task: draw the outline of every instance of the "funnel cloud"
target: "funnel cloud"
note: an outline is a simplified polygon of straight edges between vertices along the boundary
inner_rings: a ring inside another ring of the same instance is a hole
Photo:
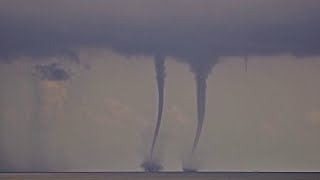
[[[155,66],[157,83],[158,91],[158,113],[157,117],[156,126],[152,143],[150,155],[151,159],[153,158],[153,155],[156,142],[158,136],[162,118],[163,111],[164,97],[164,83],[166,75],[165,72],[165,57],[160,55],[157,55],[155,58]]]
[[[153,172],[158,171],[162,169],[162,166],[158,160],[154,158],[154,151],[156,143],[158,137],[161,124],[163,111],[164,102],[165,76],[166,78],[165,69],[165,57],[160,54],[157,54],[154,58],[154,63],[155,67],[157,84],[158,92],[158,110],[157,115],[156,124],[153,137],[149,157],[148,155],[147,160],[145,160],[141,166],[146,172]]]
[[[196,83],[196,104],[197,110],[197,126],[195,135],[192,148],[191,153],[186,161],[189,163],[183,163],[183,170],[187,172],[192,171],[197,171],[198,168],[194,166],[197,164],[193,161],[197,158],[195,158],[195,153],[198,146],[205,118],[206,110],[206,97],[207,81],[208,77],[212,70],[213,66],[217,63],[218,63],[218,58],[214,57],[213,56],[211,61],[211,59],[204,59],[198,60],[201,62],[199,63],[191,64],[191,70],[194,74],[194,78]]]

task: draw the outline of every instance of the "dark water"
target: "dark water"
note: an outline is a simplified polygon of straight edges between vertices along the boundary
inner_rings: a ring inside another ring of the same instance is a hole
[[[108,173],[0,173],[0,180],[18,180],[22,179],[31,180],[51,180],[55,179],[62,180],[101,180],[105,179],[109,180],[148,180],[146,179],[154,180],[160,180],[164,179],[171,180],[177,180],[181,179],[192,180],[320,180],[320,173],[299,173],[297,172],[293,173],[277,172],[279,173],[241,172],[210,172],[192,173],[170,172],[153,173],[133,172],[121,172],[113,173]]]

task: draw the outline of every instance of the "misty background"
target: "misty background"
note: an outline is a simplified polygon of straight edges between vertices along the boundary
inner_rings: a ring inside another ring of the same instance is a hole
[[[42,137],[36,137],[37,142],[41,140],[46,151],[42,164],[47,164],[49,170],[56,171],[106,171],[140,170],[139,165],[153,134],[156,93],[156,88],[154,82],[153,63],[146,58],[141,61],[127,61],[125,57],[108,52],[88,53],[79,57],[81,61],[91,61],[91,70],[75,69],[74,77],[63,84],[55,82],[44,82],[40,85],[35,84],[30,63],[1,64],[1,168],[5,171],[15,171],[34,170],[29,165],[39,154],[33,154],[30,136],[33,130],[30,126],[35,109],[42,108],[42,128],[46,129]],[[318,94],[320,86],[315,77],[319,76],[319,65],[318,58],[298,59],[288,55],[273,57],[252,57],[246,75],[242,59],[230,59],[226,62],[218,64],[208,80],[207,105],[207,116],[198,154],[203,161],[202,170],[231,170],[310,171],[319,169],[319,159],[317,155],[320,149],[319,137],[320,119],[320,100]],[[162,128],[159,137],[159,151],[164,154],[164,166],[166,170],[179,170],[181,166],[181,158],[191,146],[196,124],[194,86],[192,74],[185,65],[168,59],[167,67],[167,91]],[[41,103],[39,106],[35,96],[41,96]],[[33,93],[37,87],[38,94]]]
[[[311,0],[285,0],[281,1],[243,0],[239,4],[232,1],[216,1],[202,0],[197,3],[191,0],[153,1],[146,0],[124,1],[120,0],[98,1],[73,0],[63,1],[30,0],[26,1],[6,0],[0,2],[0,161],[0,171],[140,171],[140,165],[148,152],[154,131],[157,103],[156,75],[154,68],[154,57],[159,53],[165,57],[165,95],[163,118],[155,153],[163,162],[164,170],[181,170],[182,161],[191,149],[197,124],[196,80],[199,75],[205,76],[207,87],[205,120],[197,152],[201,171],[318,171],[320,167],[319,151],[320,101],[318,94],[320,87],[318,80],[320,61],[319,10],[320,2]]]

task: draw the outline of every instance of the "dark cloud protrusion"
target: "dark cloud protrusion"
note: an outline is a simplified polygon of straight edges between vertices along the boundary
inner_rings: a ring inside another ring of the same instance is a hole
[[[249,59],[248,56],[245,56],[244,59],[244,67],[245,65],[244,69],[246,78],[248,78],[248,63]]]
[[[64,69],[60,67],[59,66],[58,64],[54,63],[47,65],[36,65],[35,68],[36,72],[38,76],[41,80],[56,81],[65,81],[69,79],[70,77],[69,73]]]

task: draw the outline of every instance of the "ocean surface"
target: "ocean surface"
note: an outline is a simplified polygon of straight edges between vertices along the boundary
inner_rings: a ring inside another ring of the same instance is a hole
[[[261,172],[203,172],[193,173],[171,172],[148,173],[140,172],[101,172],[99,173],[0,173],[0,180],[18,180],[22,179],[29,180],[51,180],[55,179],[62,180],[123,180],[166,180],[178,180],[182,179],[191,180],[320,180],[320,172],[307,172],[309,173],[301,172]]]

